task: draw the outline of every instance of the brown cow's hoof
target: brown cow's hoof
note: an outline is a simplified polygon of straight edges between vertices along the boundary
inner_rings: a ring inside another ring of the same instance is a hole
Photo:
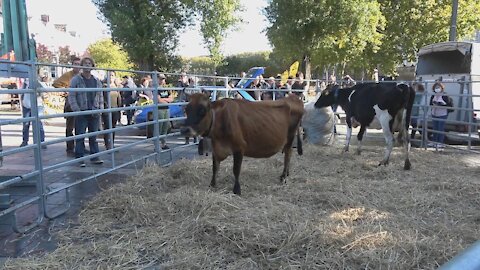
[[[406,158],[404,166],[404,170],[410,170],[411,168],[411,164],[408,158],[407,160]]]
[[[198,145],[198,154],[200,155],[204,155],[205,151],[204,150],[204,141],[205,140],[201,139]]]

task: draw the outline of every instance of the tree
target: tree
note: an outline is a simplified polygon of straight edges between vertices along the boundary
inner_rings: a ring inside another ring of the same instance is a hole
[[[452,1],[422,0],[379,0],[382,12],[388,20],[384,33],[385,35],[384,41],[377,53],[371,55],[374,63],[382,67],[384,71],[393,72],[397,64],[405,60],[414,61],[416,58],[416,54],[421,47],[433,43],[448,41],[452,6]],[[460,40],[471,37],[480,26],[480,13],[476,12],[480,7],[480,1],[476,0],[459,1],[457,28],[457,38]]]
[[[215,71],[215,65],[211,57],[205,56],[201,56],[199,57],[195,57],[182,59],[183,64],[182,66],[182,70],[189,73],[197,74],[214,75]]]
[[[272,0],[265,10],[265,14],[270,24],[267,30],[267,35],[274,48],[273,54],[278,57],[283,57],[287,62],[295,59],[310,58],[313,65],[320,69],[327,67],[337,66],[350,72],[357,70],[366,70],[370,71],[377,66],[384,74],[394,73],[397,65],[404,60],[415,60],[418,49],[428,44],[444,41],[448,41],[451,15],[451,1],[427,0],[377,0],[373,1],[359,0],[348,1],[320,0],[301,0],[297,1],[279,0]],[[476,0],[459,1],[457,25],[457,36],[459,40],[473,37],[475,29],[480,29],[480,1]]]
[[[326,67],[338,64],[344,65],[355,59],[368,48],[378,49],[383,37],[381,31],[385,25],[385,18],[380,11],[380,6],[376,1],[364,0],[303,0],[299,1],[279,0],[272,0],[264,12],[270,24],[266,31],[269,39],[274,48],[274,55],[281,56],[289,62],[300,59],[310,59],[312,65]]]
[[[213,75],[216,71],[219,76],[239,76],[242,71],[247,71],[251,68],[257,66],[264,67],[266,68],[264,76],[273,76],[284,71],[291,63],[287,65],[284,65],[277,62],[275,58],[271,57],[271,53],[266,51],[259,52],[251,52],[232,55],[225,58],[219,66],[216,66],[211,57],[206,56],[187,58],[183,59],[183,65],[182,69],[187,72],[197,74],[202,74]]]
[[[227,30],[238,23],[241,20],[235,15],[241,8],[238,0],[216,0],[214,1],[195,1],[195,8],[202,18],[200,25],[201,30],[205,44],[211,55],[212,60],[216,68],[222,61],[223,57],[220,47],[224,40]]]
[[[124,51],[116,44],[110,39],[103,39],[94,43],[89,46],[87,50],[92,58],[94,59],[96,66],[101,68],[120,69],[127,70],[132,68],[132,65],[129,59],[128,54]]]
[[[219,49],[226,31],[239,21],[234,17],[234,12],[240,9],[239,0],[217,0],[205,1],[183,0],[127,0],[123,1],[109,0],[92,0],[103,15],[103,19],[110,27],[114,41],[118,42],[128,53],[141,70],[170,69],[180,62],[174,53],[179,41],[179,33],[188,26],[192,26],[197,18],[201,22],[200,26],[204,39],[211,54],[218,63],[220,53]]]
[[[68,45],[64,47],[59,46],[59,64],[70,64],[71,58],[71,51],[69,46]]]
[[[48,63],[52,63],[53,61],[53,52],[50,51],[46,45],[39,43],[38,43],[36,48],[37,60],[39,62]]]
[[[242,53],[226,57],[223,64],[218,67],[219,74],[226,75],[235,76],[239,76],[241,71],[247,72],[251,68],[257,66],[266,68],[265,72],[265,76],[273,76],[278,73],[280,73],[290,65],[283,65],[279,63],[273,58],[271,57],[271,53],[265,51],[263,52],[256,52]]]

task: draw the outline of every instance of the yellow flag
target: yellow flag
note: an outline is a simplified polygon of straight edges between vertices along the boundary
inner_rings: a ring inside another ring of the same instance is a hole
[[[299,61],[295,61],[290,67],[289,72],[289,76],[291,76],[295,77],[297,72],[298,72],[299,65]]]
[[[281,78],[281,84],[284,85],[287,81],[289,76],[289,72],[290,71],[286,70],[282,73]]]

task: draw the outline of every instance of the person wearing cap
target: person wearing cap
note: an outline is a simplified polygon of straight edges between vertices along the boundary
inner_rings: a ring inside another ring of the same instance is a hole
[[[158,101],[159,105],[167,104],[173,102],[173,98],[171,94],[170,90],[166,89],[166,77],[162,72],[159,76],[159,80]],[[169,119],[169,106],[159,106],[158,111],[158,119],[160,120],[165,119]],[[168,129],[170,122],[168,121],[159,122],[159,135],[167,135]],[[169,148],[164,137],[160,139],[161,147],[164,150],[169,149]]]
[[[275,78],[273,77],[269,77],[265,83],[262,88],[265,89],[274,89],[275,87]],[[261,95],[261,100],[272,100],[273,98],[273,92],[271,91],[263,91]]]

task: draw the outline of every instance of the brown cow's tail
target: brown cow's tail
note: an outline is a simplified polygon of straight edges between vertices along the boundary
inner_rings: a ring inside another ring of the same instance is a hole
[[[301,134],[300,129],[300,125],[297,129],[297,151],[299,155],[303,155],[303,148]]]

